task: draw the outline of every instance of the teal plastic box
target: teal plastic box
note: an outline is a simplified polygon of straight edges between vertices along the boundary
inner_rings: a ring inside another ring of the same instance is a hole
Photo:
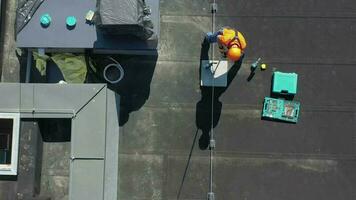
[[[290,122],[297,123],[299,115],[300,105],[300,103],[295,101],[289,101],[281,99],[277,99],[266,97],[265,96],[262,117],[265,118]]]
[[[278,72],[278,71],[273,73],[273,77],[272,90],[273,93],[282,94],[287,94],[294,95],[297,93],[297,89],[298,75],[295,73],[288,73]]]

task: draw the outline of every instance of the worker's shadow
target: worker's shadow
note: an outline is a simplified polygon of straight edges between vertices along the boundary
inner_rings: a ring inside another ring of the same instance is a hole
[[[227,87],[214,87],[214,96],[212,96],[212,87],[208,87],[200,86],[201,93],[201,97],[200,101],[196,105],[196,125],[198,129],[202,130],[202,134],[199,140],[199,145],[200,149],[204,150],[209,146],[210,136],[211,127],[215,128],[219,121],[221,113],[222,104],[219,100],[220,96],[226,91],[229,86],[239,70],[241,66],[242,62],[244,56],[230,68],[227,75]],[[209,60],[209,52],[210,44],[203,40],[201,51],[200,61],[199,74],[201,74],[201,64],[202,60]],[[212,104],[214,109],[212,114]]]

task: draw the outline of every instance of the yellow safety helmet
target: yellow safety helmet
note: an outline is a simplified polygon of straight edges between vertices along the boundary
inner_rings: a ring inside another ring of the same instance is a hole
[[[240,58],[242,54],[242,52],[240,48],[236,45],[232,45],[231,48],[229,48],[227,52],[227,56],[230,60],[234,61],[238,61]]]

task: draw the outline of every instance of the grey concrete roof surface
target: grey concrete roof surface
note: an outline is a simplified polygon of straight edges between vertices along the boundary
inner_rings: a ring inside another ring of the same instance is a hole
[[[242,65],[232,80],[228,88],[219,90],[215,118],[216,152],[214,160],[214,190],[217,199],[288,200],[340,199],[351,200],[355,198],[354,189],[356,185],[355,107],[356,85],[353,77],[356,61],[354,54],[356,38],[355,15],[356,3],[351,0],[340,2],[325,0],[287,1],[272,0],[268,1],[252,0],[227,0],[218,2],[217,27],[226,26],[236,27],[245,35],[248,45]],[[209,166],[208,151],[199,149],[199,140],[204,144],[200,129],[195,137],[197,126],[203,130],[210,126],[210,103],[209,90],[199,88],[199,64],[204,33],[211,29],[210,0],[183,0],[179,1],[161,0],[161,35],[159,55],[152,79],[149,98],[141,109],[131,113],[127,122],[122,128],[120,139],[120,181],[119,196],[123,199],[178,199],[206,199],[209,186]],[[298,92],[294,99],[301,102],[300,118],[298,124],[289,124],[260,120],[263,98],[270,95],[271,75],[274,70],[299,73]],[[246,81],[250,71],[250,64],[260,56],[269,68],[264,72],[258,71],[250,82]],[[189,156],[191,148],[193,149],[190,161]]]
[[[248,47],[241,66],[237,65],[229,73],[229,87],[216,90],[214,121],[216,141],[216,151],[214,159],[214,190],[217,199],[232,200],[236,199],[261,200],[319,200],[354,200],[356,183],[356,85],[354,79],[356,60],[355,52],[356,36],[356,2],[352,0],[337,1],[325,0],[284,1],[276,0],[218,0],[217,27],[226,26],[236,27],[245,35]],[[120,85],[114,86],[121,98],[119,160],[119,178],[118,195],[120,200],[196,200],[205,199],[209,188],[209,151],[200,149],[205,147],[207,131],[210,126],[211,93],[209,89],[199,87],[199,70],[200,58],[206,56],[201,45],[205,32],[211,30],[210,0],[160,0],[161,28],[157,60],[139,57],[120,62],[125,70],[125,76]],[[298,72],[298,92],[294,99],[301,102],[301,112],[298,124],[291,124],[261,120],[263,98],[270,95],[272,71]],[[66,167],[59,162],[65,156],[62,151],[55,162],[43,162],[44,180],[51,185],[41,187],[48,194],[52,194],[53,199],[65,198],[65,173],[60,174]],[[267,71],[257,71],[251,82],[246,80],[250,73],[250,64],[259,57],[268,65]],[[49,147],[45,143],[43,159],[58,155],[54,151],[67,149],[68,145]]]

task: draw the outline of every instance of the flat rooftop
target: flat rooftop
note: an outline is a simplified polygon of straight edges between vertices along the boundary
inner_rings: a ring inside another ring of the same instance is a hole
[[[231,70],[229,87],[216,90],[214,121],[216,141],[216,151],[214,157],[214,178],[213,187],[217,199],[231,200],[235,199],[264,200],[316,200],[355,199],[356,173],[356,86],[355,82],[356,66],[355,46],[356,42],[356,1],[309,0],[299,1],[219,0],[216,22],[217,27],[228,26],[236,28],[243,33],[247,41],[247,49],[241,67]],[[204,149],[206,142],[206,131],[210,126],[211,93],[209,89],[200,88],[199,69],[204,34],[211,30],[210,1],[204,0],[160,0],[160,38],[157,58],[141,56],[125,58],[119,62],[125,69],[125,77],[115,89],[121,95],[119,169],[119,199],[128,200],[204,200],[209,188],[209,151]],[[260,120],[264,96],[270,96],[272,72],[277,71],[298,73],[298,91],[294,99],[302,104],[298,123],[294,124]],[[68,156],[71,146],[67,143],[44,143],[43,150],[41,193],[50,195],[54,199],[68,199]],[[250,64],[259,57],[269,66],[266,71],[257,71],[252,80],[247,82],[250,71]]]

